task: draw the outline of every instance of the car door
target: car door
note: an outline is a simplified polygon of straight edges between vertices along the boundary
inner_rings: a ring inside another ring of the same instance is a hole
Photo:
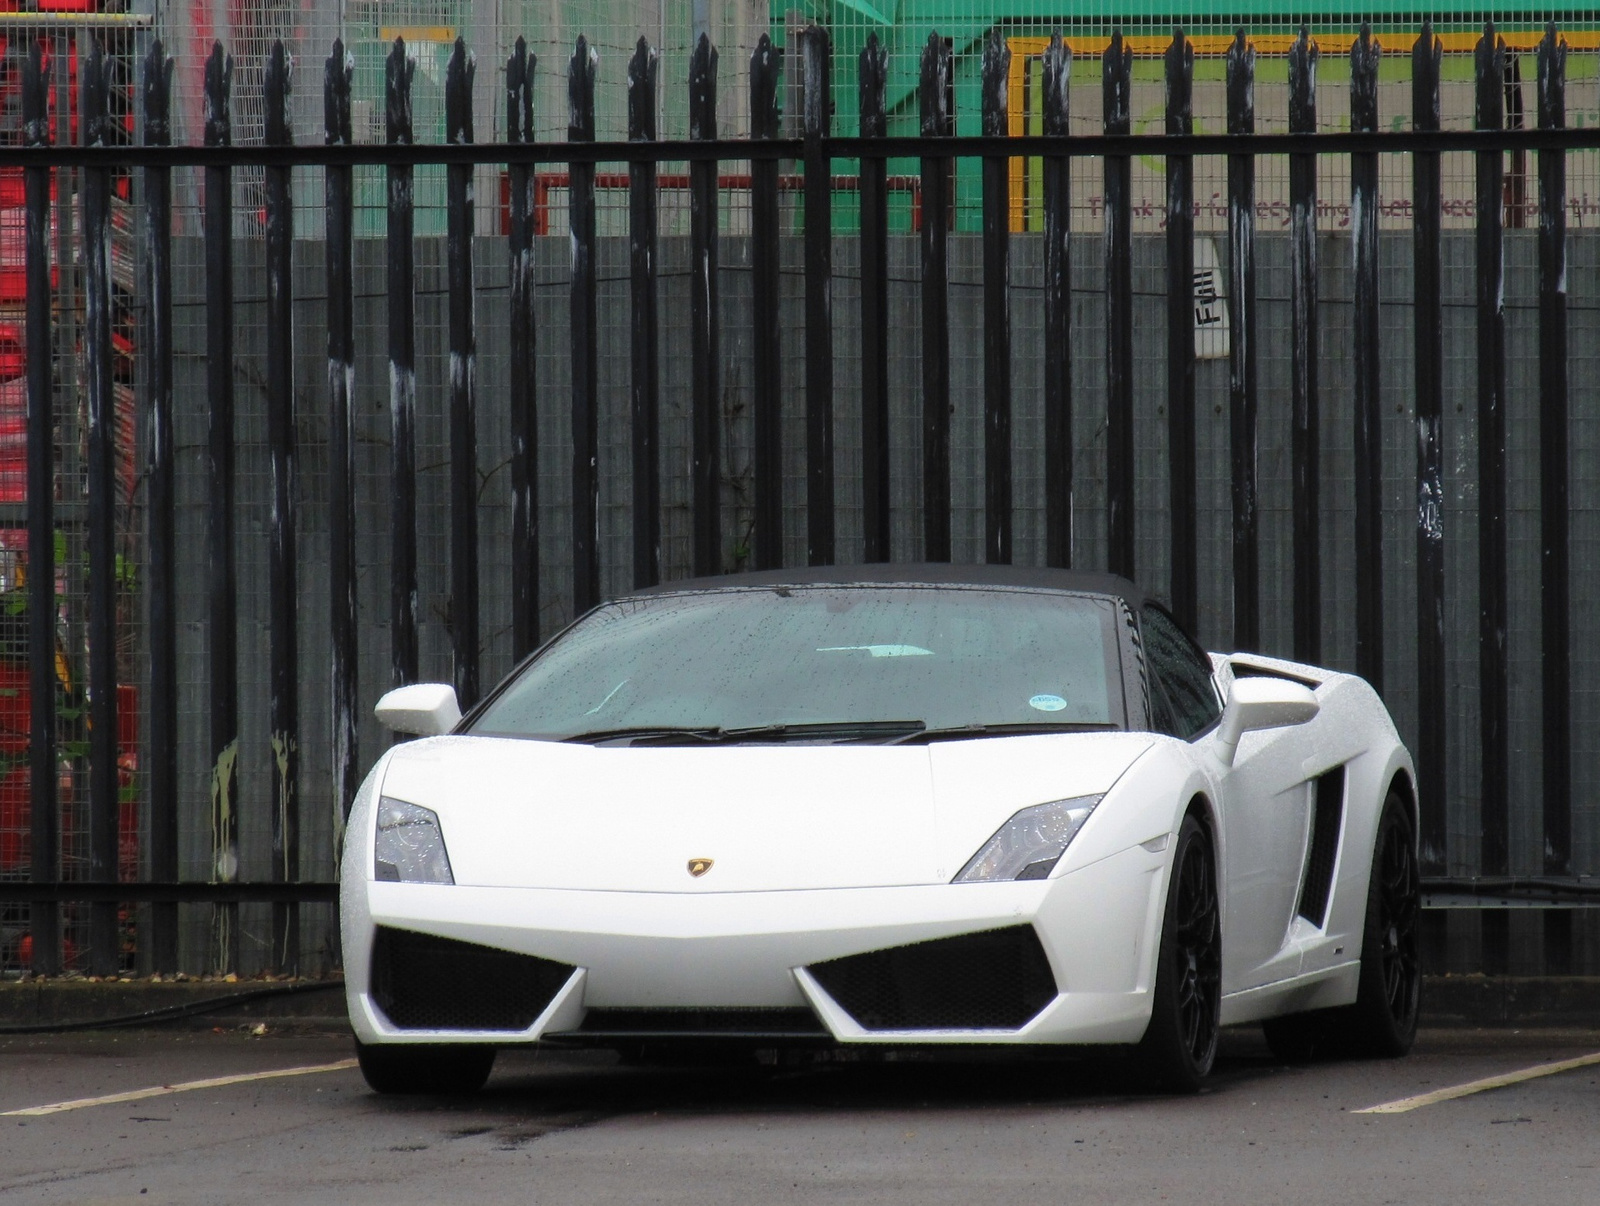
[[[1231,768],[1213,762],[1219,777],[1218,808],[1222,818],[1220,869],[1223,929],[1223,992],[1231,993],[1295,975],[1299,969],[1299,949],[1286,947],[1297,899],[1308,822],[1309,796],[1304,765],[1312,752],[1311,725],[1245,734]],[[1173,733],[1209,750],[1222,709],[1210,660],[1161,607],[1146,605],[1142,628],[1150,674],[1165,696]]]

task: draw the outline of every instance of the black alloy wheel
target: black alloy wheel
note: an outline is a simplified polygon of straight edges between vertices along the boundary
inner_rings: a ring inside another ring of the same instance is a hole
[[[1420,885],[1414,828],[1407,802],[1393,789],[1386,798],[1376,837],[1364,929],[1358,997],[1347,1017],[1346,1034],[1354,1054],[1393,1057],[1407,1054],[1414,1040],[1418,1022],[1421,982],[1419,941]]]
[[[1150,1024],[1140,1045],[1139,1056],[1146,1072],[1160,1087],[1179,1092],[1196,1092],[1214,1064],[1220,1027],[1221,939],[1216,870],[1212,844],[1205,829],[1193,815],[1186,817],[1178,837],[1162,935]]]
[[[1391,1020],[1402,1025],[1416,1014],[1420,981],[1418,951],[1419,881],[1416,856],[1405,827],[1394,825],[1385,828],[1383,847],[1379,857],[1378,920],[1385,999]]]

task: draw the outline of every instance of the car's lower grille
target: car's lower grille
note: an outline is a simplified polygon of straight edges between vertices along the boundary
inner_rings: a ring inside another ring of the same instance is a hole
[[[370,981],[371,999],[396,1028],[410,1030],[527,1030],[576,970],[572,966],[546,959],[404,930],[379,927],[374,940]]]
[[[586,1035],[608,1035],[644,1037],[822,1037],[829,1034],[809,1008],[685,1008],[631,1009],[601,1008],[588,1011],[578,1033]]]
[[[807,969],[821,987],[865,1030],[968,1029],[1019,1029],[1056,996],[1057,988],[1047,959],[1032,925],[1022,925],[874,951],[810,965]]]

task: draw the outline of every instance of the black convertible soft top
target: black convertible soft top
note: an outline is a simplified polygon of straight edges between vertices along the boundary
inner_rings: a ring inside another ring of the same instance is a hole
[[[632,592],[633,596],[733,588],[820,585],[895,584],[1021,587],[1108,596],[1120,599],[1137,615],[1148,597],[1135,583],[1118,575],[1066,569],[993,565],[959,565],[943,563],[882,563],[874,564],[789,568],[674,581]]]

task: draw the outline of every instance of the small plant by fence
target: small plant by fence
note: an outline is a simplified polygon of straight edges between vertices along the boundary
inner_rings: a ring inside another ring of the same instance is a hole
[[[27,147],[0,153],[26,180],[30,880],[0,884],[0,901],[27,910],[33,970],[58,971],[63,902],[89,902],[84,948],[95,971],[115,970],[129,902],[149,903],[147,965],[178,966],[178,904],[215,907],[213,959],[230,968],[238,959],[237,910],[242,901],[273,905],[269,965],[300,965],[300,904],[333,899],[333,884],[302,877],[303,742],[332,747],[330,802],[347,812],[360,773],[354,171],[381,168],[387,185],[389,667],[395,685],[418,677],[417,249],[413,231],[414,168],[443,164],[447,173],[449,620],[452,678],[465,706],[483,687],[474,166],[504,166],[511,657],[531,653],[541,638],[539,407],[565,404],[572,449],[560,569],[577,614],[602,599],[600,415],[604,398],[597,331],[597,191],[627,189],[631,582],[647,586],[676,569],[712,575],[726,568],[725,453],[719,202],[730,189],[749,192],[750,565],[784,564],[784,347],[802,351],[804,560],[833,564],[839,558],[834,202],[847,187],[857,205],[860,553],[867,562],[952,557],[951,237],[953,159],[983,163],[981,236],[982,555],[992,563],[1017,556],[1014,454],[1019,445],[1043,448],[1043,560],[1068,567],[1079,557],[1075,478],[1085,444],[1073,395],[1085,371],[1103,380],[1104,569],[1136,575],[1140,478],[1136,448],[1135,230],[1130,165],[1137,155],[1164,160],[1166,582],[1150,582],[1193,627],[1201,612],[1196,429],[1195,157],[1227,157],[1226,340],[1232,645],[1261,648],[1262,604],[1256,160],[1288,156],[1292,644],[1270,652],[1322,661],[1328,623],[1321,477],[1324,441],[1349,436],[1354,476],[1354,670],[1385,688],[1385,539],[1380,436],[1385,344],[1380,292],[1379,156],[1403,154],[1412,164],[1414,524],[1402,537],[1414,574],[1422,856],[1434,892],[1568,904],[1593,898],[1574,857],[1566,154],[1600,147],[1600,130],[1567,129],[1564,42],[1552,23],[1539,48],[1537,129],[1506,129],[1504,44],[1491,26],[1476,48],[1476,129],[1443,132],[1438,119],[1441,45],[1426,23],[1411,50],[1415,103],[1410,130],[1384,132],[1376,112],[1380,47],[1365,28],[1350,47],[1349,133],[1316,133],[1316,44],[1303,32],[1288,54],[1289,133],[1255,133],[1255,52],[1242,29],[1227,51],[1227,133],[1195,134],[1191,106],[1195,50],[1180,29],[1164,57],[1167,132],[1130,133],[1129,99],[1134,61],[1119,33],[1090,65],[1101,76],[1104,134],[1069,135],[1071,48],[1057,35],[1042,52],[1042,133],[1009,132],[1010,51],[997,31],[984,53],[983,134],[955,138],[949,106],[950,48],[932,33],[921,63],[920,137],[887,137],[883,53],[875,38],[859,60],[860,130],[834,130],[830,119],[831,48],[825,30],[806,29],[786,66],[764,37],[750,63],[750,139],[717,137],[717,50],[702,38],[688,70],[690,138],[656,138],[657,56],[642,38],[627,69],[629,139],[595,141],[596,58],[581,36],[569,63],[569,129],[565,143],[534,143],[530,56],[521,44],[504,66],[507,141],[478,144],[471,105],[476,63],[458,39],[446,78],[446,144],[413,141],[409,90],[415,70],[398,41],[387,63],[386,144],[358,146],[351,133],[352,60],[338,41],[323,66],[322,141],[289,128],[290,61],[275,44],[262,77],[266,138],[259,147],[231,143],[232,60],[219,44],[205,63],[206,123],[202,146],[170,146],[171,62],[157,41],[142,64],[142,147],[115,147],[98,45],[80,67],[82,146],[53,145],[47,116],[51,63],[34,47],[22,80]],[[1450,876],[1441,155],[1475,157],[1478,841],[1471,876]],[[1516,801],[1537,814],[1544,859],[1535,873],[1512,876],[1506,321],[1504,308],[1506,153],[1537,154],[1541,799]],[[62,167],[81,171],[85,296],[88,860],[81,878],[63,878],[49,210],[53,176]],[[142,879],[119,874],[118,457],[128,457],[113,390],[113,270],[109,259],[113,172],[135,171],[140,189],[146,603]],[[266,441],[269,797],[241,797],[233,173],[262,170]],[[204,549],[176,538],[171,172],[203,170],[207,522]],[[663,565],[658,197],[663,188],[687,188],[690,453],[684,469],[691,518],[689,564]],[[1353,430],[1336,436],[1323,428],[1318,157],[1349,161]],[[292,200],[296,168],[324,170],[326,413],[297,414]],[[917,250],[918,423],[912,433],[891,424],[891,198],[909,197]],[[565,399],[539,398],[535,251],[564,192],[571,272],[567,282]],[[1036,341],[1019,349],[1012,328],[1015,159],[1040,164],[1041,326]],[[1100,345],[1087,350],[1074,322],[1073,173],[1103,173]],[[179,725],[179,567],[204,559],[207,711],[203,732]],[[302,610],[311,577],[326,575],[331,699],[329,730],[301,731]],[[209,753],[209,883],[180,881],[179,749],[202,742]],[[300,428],[326,424],[327,563],[311,566],[296,546]],[[804,300],[797,330],[781,323],[780,196],[798,193]],[[245,807],[270,817],[271,878],[240,879],[239,821]],[[1018,431],[1013,424],[1014,368],[1036,356],[1042,376],[1041,423]],[[913,538],[897,514],[893,445],[920,447]],[[801,138],[779,138],[780,71],[799,72]],[[1510,925],[1501,911],[1484,916],[1484,965],[1508,960]],[[1547,913],[1550,961],[1571,960],[1574,913]],[[836,160],[857,161],[854,176],[835,174]]]

